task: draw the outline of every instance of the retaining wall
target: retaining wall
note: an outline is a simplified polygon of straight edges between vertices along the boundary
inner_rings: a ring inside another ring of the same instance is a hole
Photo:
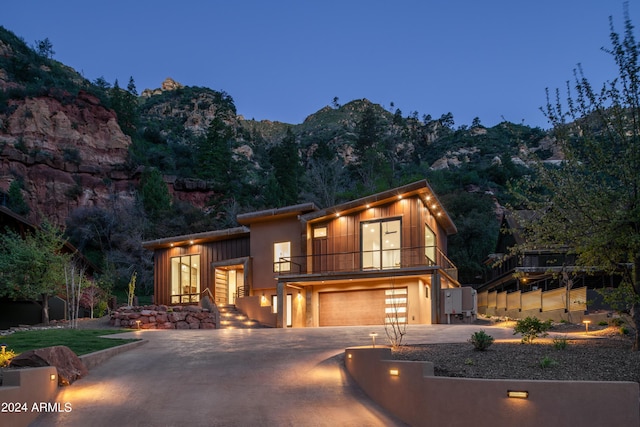
[[[517,425],[521,427],[561,427],[573,425],[583,427],[611,425],[640,426],[640,384],[632,382],[551,381],[501,380],[440,377],[433,376],[433,364],[429,362],[416,362],[392,360],[390,348],[359,347],[345,349],[345,365],[347,370],[364,391],[376,402],[403,421],[412,426],[433,426],[437,425],[487,427]],[[510,390],[527,392],[527,398],[511,398],[507,395]]]

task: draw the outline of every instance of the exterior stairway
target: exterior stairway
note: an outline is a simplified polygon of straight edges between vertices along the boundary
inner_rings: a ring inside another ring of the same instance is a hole
[[[220,315],[220,323],[216,329],[249,329],[262,328],[262,325],[258,322],[249,318],[243,313],[237,309],[235,305],[220,305],[218,308]]]

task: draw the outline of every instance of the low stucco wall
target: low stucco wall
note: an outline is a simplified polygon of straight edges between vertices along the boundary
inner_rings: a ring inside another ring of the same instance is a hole
[[[261,306],[261,296],[248,296],[239,298],[236,301],[236,307],[250,318],[250,319],[258,321],[261,325],[271,327],[276,327],[276,322],[277,318],[275,313],[272,313],[272,306]]]
[[[0,425],[16,427],[28,426],[42,411],[64,411],[73,409],[60,402],[52,402],[58,391],[57,371],[56,367],[36,367],[38,368],[8,369],[3,372],[3,383],[0,387]],[[51,379],[51,375],[55,375],[54,380]]]
[[[632,382],[542,381],[512,380],[494,380],[440,377],[433,376],[433,365],[429,362],[415,362],[392,360],[390,348],[359,347],[345,349],[345,365],[348,372],[371,398],[400,419],[412,426],[431,426],[435,425],[489,427],[515,425],[520,427],[587,426],[619,425],[630,426],[640,426],[640,385]],[[527,399],[510,398],[506,395],[509,390],[528,391]],[[389,370],[397,370],[398,376],[391,375]]]

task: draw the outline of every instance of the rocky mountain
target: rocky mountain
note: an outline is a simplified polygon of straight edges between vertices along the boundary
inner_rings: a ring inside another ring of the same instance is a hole
[[[168,77],[157,89],[145,89],[139,97],[132,78],[126,89],[100,78],[90,82],[74,70],[31,47],[0,26],[0,197],[10,207],[23,198],[25,212],[34,223],[46,218],[61,225],[80,208],[105,208],[117,201],[132,204],[140,199],[141,181],[148,170],[158,170],[173,201],[182,203],[176,215],[194,215],[197,210],[208,219],[192,217],[180,224],[171,219],[146,229],[149,238],[231,224],[238,212],[309,200],[322,207],[427,176],[459,226],[458,244],[454,239],[449,250],[469,251],[458,264],[474,259],[467,276],[476,275],[482,257],[491,251],[497,228],[494,210],[508,199],[505,189],[508,180],[525,174],[530,154],[552,161],[563,158],[544,130],[505,122],[487,129],[478,122],[454,127],[454,118],[449,112],[438,117],[388,110],[363,98],[341,105],[335,102],[310,115],[301,124],[248,120],[238,115],[231,94],[202,87],[187,87]],[[365,156],[376,165],[368,177],[362,167]],[[287,138],[293,138],[295,152],[282,153]],[[145,209],[165,209],[146,199]],[[284,183],[282,171],[297,170],[298,163],[301,168],[294,176],[286,173]],[[149,218],[168,217],[148,211]],[[476,239],[483,244],[470,245],[468,239]],[[296,164],[285,164],[297,158]]]

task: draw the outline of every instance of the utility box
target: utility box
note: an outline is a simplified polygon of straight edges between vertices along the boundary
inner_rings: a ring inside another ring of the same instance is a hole
[[[452,320],[459,322],[471,323],[476,319],[477,313],[477,291],[470,287],[460,287],[441,290],[441,314],[446,315],[448,324],[452,323]]]
[[[444,294],[444,310],[445,314],[458,314],[462,313],[462,295],[461,288],[452,288],[443,290]]]

